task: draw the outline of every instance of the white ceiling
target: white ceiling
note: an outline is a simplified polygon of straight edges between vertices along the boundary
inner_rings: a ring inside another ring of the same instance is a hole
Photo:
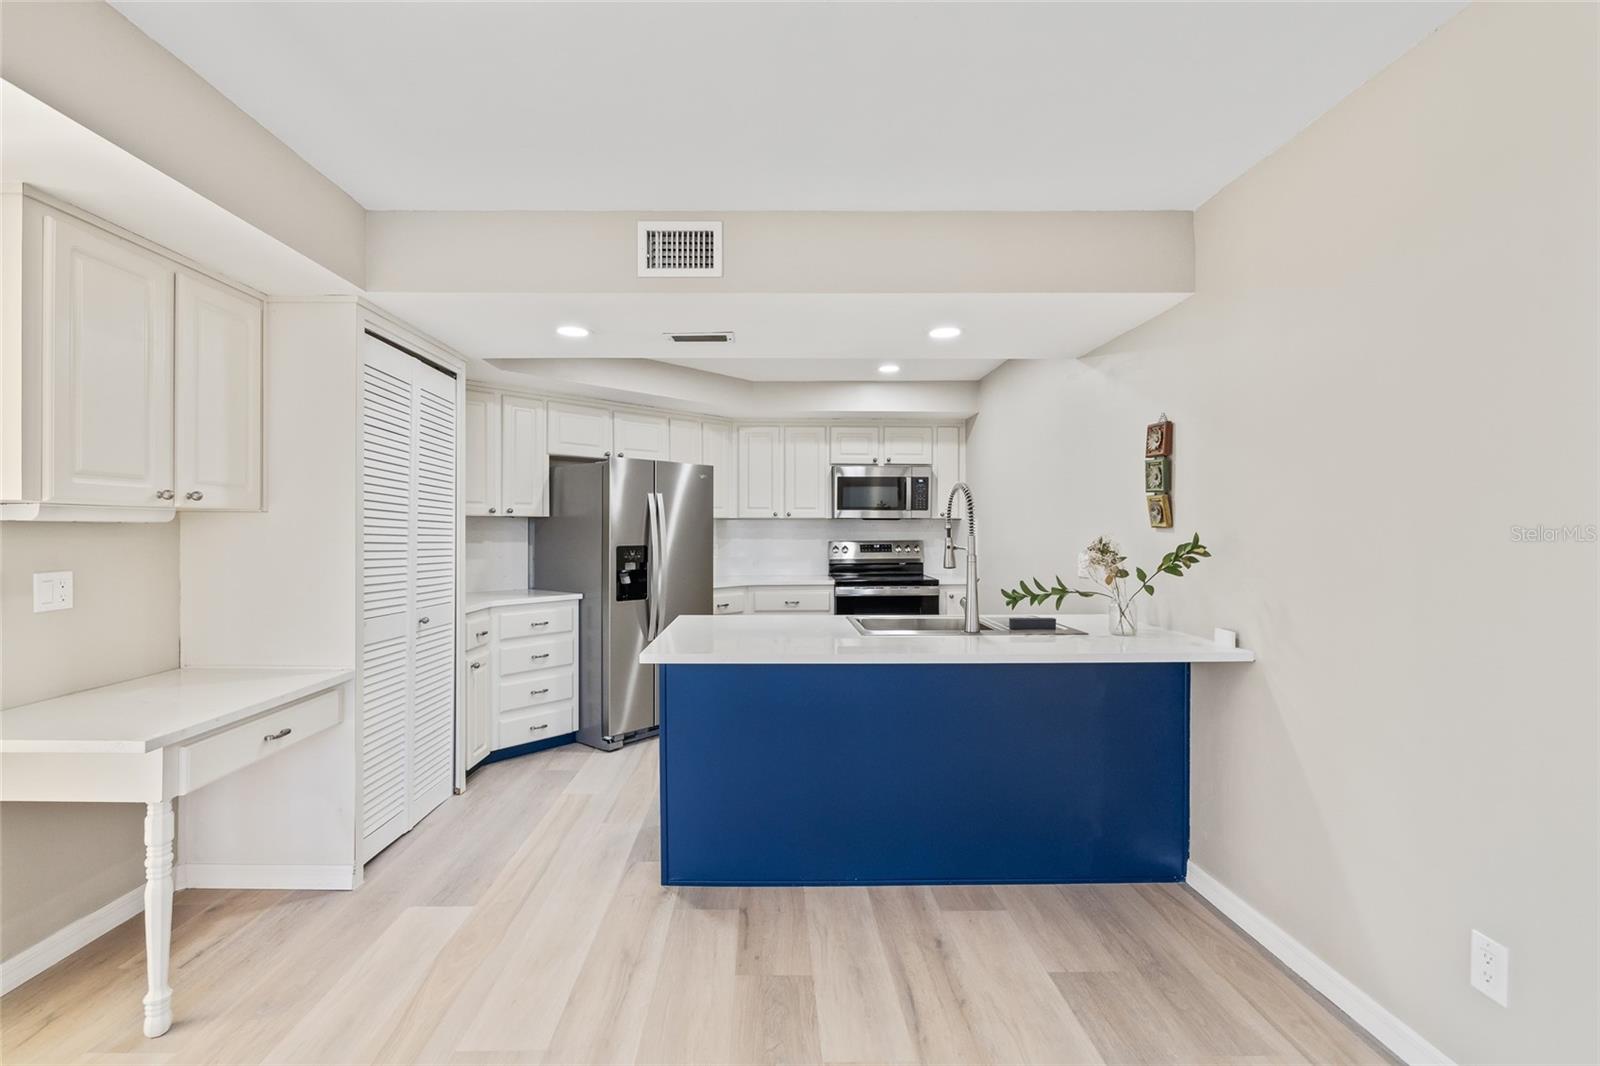
[[[369,209],[740,210],[1016,210],[1193,209],[1461,9],[1458,3],[1019,4],[801,3],[186,3],[113,1],[119,10]]]
[[[651,359],[754,381],[878,380],[878,365],[892,361],[902,366],[897,381],[974,381],[1005,360],[1074,357],[1089,351],[1180,302],[1186,294],[1168,293],[708,294],[376,293],[370,299],[384,309],[478,358]],[[674,344],[662,331],[734,331],[736,340],[728,344]],[[964,333],[953,341],[931,341],[927,330],[942,324],[959,324]],[[571,323],[591,327],[592,335],[579,341],[558,337],[556,326]]]

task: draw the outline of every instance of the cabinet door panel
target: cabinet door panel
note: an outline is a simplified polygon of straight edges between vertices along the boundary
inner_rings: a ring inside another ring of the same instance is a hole
[[[708,460],[703,459],[704,451],[702,436],[702,424],[696,420],[672,417],[669,421],[669,436],[670,440],[669,457],[671,461],[687,463],[701,463]]]
[[[941,426],[936,428],[933,460],[934,478],[935,483],[933,490],[935,512],[943,515],[950,488],[964,478],[963,465],[963,429],[959,426]]]
[[[702,429],[702,462],[713,466],[713,515],[717,518],[734,518],[739,516],[739,468],[734,430],[730,425],[706,422]]]
[[[633,412],[616,412],[613,416],[613,447],[618,456],[642,459],[667,460],[670,454],[669,423],[665,417]]]
[[[910,464],[930,464],[933,460],[933,428],[925,426],[911,426],[887,425],[883,428],[883,449],[885,462],[899,465]]]
[[[42,321],[45,327],[44,394],[45,438],[48,446],[43,497],[48,502],[156,507],[173,506],[173,349],[174,271],[126,242],[51,213],[43,218]]]
[[[175,355],[175,486],[180,509],[253,510],[261,508],[261,403],[262,311],[260,302],[204,279],[183,275],[177,277]]]
[[[830,463],[841,465],[875,465],[882,456],[879,428],[875,426],[831,426],[829,430]]]
[[[831,491],[825,426],[792,426],[784,429],[784,516],[794,518],[823,518],[832,516]]]
[[[467,751],[465,763],[470,768],[487,756],[492,749],[493,723],[489,661],[489,649],[485,647],[467,657],[466,701]]]
[[[500,445],[501,487],[500,499],[503,514],[514,516],[547,516],[548,461],[545,405],[540,401],[511,396],[502,396]]]
[[[779,518],[784,508],[784,443],[782,426],[745,426],[739,428],[738,480],[739,490],[738,512],[741,517],[764,518]]]
[[[613,449],[613,424],[611,412],[607,409],[576,404],[552,402],[548,403],[548,454],[552,456],[603,458],[610,455]]]
[[[488,515],[500,513],[502,483],[501,468],[501,405],[499,395],[469,389],[465,394],[464,415],[463,467],[464,481],[462,492],[463,509],[466,515]]]

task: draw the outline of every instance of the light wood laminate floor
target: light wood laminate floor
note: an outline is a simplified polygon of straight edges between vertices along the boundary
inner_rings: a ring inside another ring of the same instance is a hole
[[[366,884],[356,893],[188,890],[176,896],[173,958],[176,1022],[166,1037],[147,1041],[139,1031],[144,974],[141,924],[135,918],[0,1001],[0,1057],[6,1062],[401,1063],[712,1063],[1043,1062],[1324,1063],[1388,1061],[1364,1036],[1183,886],[1020,886],[781,889],[668,889],[659,883],[656,748],[651,741],[613,754],[567,747],[485,767],[471,776],[467,793],[448,802],[368,866]]]

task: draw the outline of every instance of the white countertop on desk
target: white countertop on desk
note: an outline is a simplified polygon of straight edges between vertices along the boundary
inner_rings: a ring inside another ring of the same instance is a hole
[[[0,753],[48,752],[144,753],[189,740],[349,681],[354,677],[354,670],[322,667],[270,667],[266,668],[181,668],[0,711]]]
[[[533,589],[506,589],[464,593],[462,599],[464,612],[469,613],[499,607],[577,601],[583,597],[580,593]]]
[[[1186,634],[1146,626],[1134,637],[1110,637],[1104,615],[1063,615],[1062,622],[1087,631],[1087,635],[1034,634],[986,631],[980,634],[925,634],[910,636],[869,636],[859,633],[845,617],[822,614],[680,616],[640,655],[644,664],[905,664],[1243,662],[1254,660],[1254,652],[1220,645]],[[1004,616],[987,616],[1000,623]]]

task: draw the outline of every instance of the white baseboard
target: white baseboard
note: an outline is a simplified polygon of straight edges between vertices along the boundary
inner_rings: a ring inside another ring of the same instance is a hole
[[[134,889],[0,963],[0,994],[8,993],[129,919],[143,913],[143,883]]]
[[[1451,1059],[1382,1005],[1226,886],[1192,862],[1188,864],[1186,880],[1190,887],[1292,971],[1333,1003],[1398,1058],[1413,1066],[1424,1064],[1454,1065]]]
[[[0,963],[0,995],[8,993],[129,919],[143,913],[143,884]],[[295,890],[348,890],[357,887],[356,869],[351,866],[329,865],[258,865],[178,864],[174,871],[176,890],[196,888],[290,889]]]
[[[349,865],[261,865],[239,864],[180,864],[176,869],[177,888],[328,890],[349,890],[356,886],[354,867]]]

